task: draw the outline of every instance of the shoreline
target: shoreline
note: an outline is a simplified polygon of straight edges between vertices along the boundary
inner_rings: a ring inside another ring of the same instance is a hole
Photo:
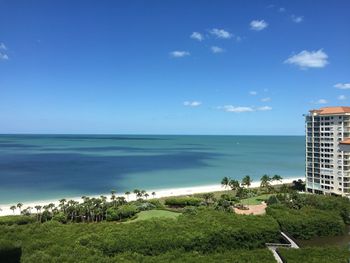
[[[148,198],[152,199],[151,193],[154,192],[156,193],[155,198],[178,196],[189,195],[203,193],[212,192],[216,192],[229,190],[228,188],[224,188],[221,184],[213,184],[209,185],[186,187],[171,188],[159,189],[151,189],[145,191],[151,196]],[[64,197],[58,199],[52,200],[39,200],[35,201],[23,202],[23,209],[29,207],[33,207],[32,212],[35,213],[35,209],[34,206],[39,205],[43,206],[52,203],[56,206],[60,203],[58,200],[64,198]],[[0,216],[13,215],[20,215],[19,209],[17,209],[13,212],[9,207],[16,204],[13,203],[11,204],[0,204]],[[294,181],[300,179],[304,181],[305,177],[294,177],[282,179],[282,182],[275,182],[271,184],[273,185],[288,184]],[[125,194],[117,193],[116,192],[116,196],[121,196],[125,197],[129,201],[133,201],[137,199],[135,194],[131,193],[128,199]],[[102,195],[106,196],[109,201],[111,195],[109,192],[108,194],[94,195],[88,197],[93,198],[98,198]],[[72,200],[80,202],[82,201],[81,197],[66,197],[67,200]],[[250,188],[256,188],[260,186],[260,181],[256,181],[251,184]]]

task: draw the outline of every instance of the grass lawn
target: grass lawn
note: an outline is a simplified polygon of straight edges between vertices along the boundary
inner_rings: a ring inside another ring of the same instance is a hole
[[[262,203],[262,201],[265,201],[272,195],[274,194],[264,194],[262,195],[261,195],[254,197],[249,198],[241,200],[240,203],[244,204],[245,205],[257,205]]]
[[[177,218],[181,213],[174,212],[163,210],[150,210],[146,211],[142,211],[136,215],[138,215],[138,217],[137,218],[131,221],[127,221],[128,223],[142,220],[146,220],[154,218]]]

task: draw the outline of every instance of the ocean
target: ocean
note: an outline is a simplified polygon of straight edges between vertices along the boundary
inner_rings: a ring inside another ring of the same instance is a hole
[[[239,180],[246,175],[250,175],[253,181],[258,181],[263,174],[279,174],[284,178],[304,176],[304,136],[190,136],[142,135],[0,135],[0,204],[81,196],[105,194],[114,189],[119,193],[136,189],[158,189],[219,184],[222,178],[226,176]]]

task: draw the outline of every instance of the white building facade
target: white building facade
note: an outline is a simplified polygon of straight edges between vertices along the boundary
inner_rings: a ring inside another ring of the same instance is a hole
[[[320,109],[312,110],[305,116],[306,142],[306,190],[312,193],[341,195],[346,196],[350,196],[350,107],[325,107]]]

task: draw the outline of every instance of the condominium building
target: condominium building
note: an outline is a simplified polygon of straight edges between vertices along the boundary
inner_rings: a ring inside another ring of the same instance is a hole
[[[318,109],[312,110],[305,116],[306,126],[305,124],[306,134],[306,190],[311,193],[330,194],[343,195],[350,196],[350,107],[326,107]]]

